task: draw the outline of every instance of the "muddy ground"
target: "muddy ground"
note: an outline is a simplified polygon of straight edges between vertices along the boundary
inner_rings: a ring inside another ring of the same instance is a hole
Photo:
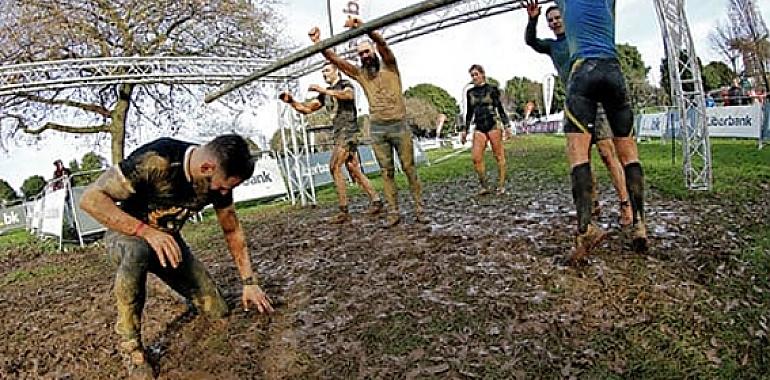
[[[686,202],[664,197],[650,187],[648,213],[652,248],[646,256],[631,253],[616,228],[616,201],[606,180],[600,187],[604,206],[599,222],[613,234],[584,267],[564,267],[564,258],[571,252],[574,215],[567,179],[549,180],[536,171],[514,171],[505,196],[472,197],[475,186],[472,176],[426,185],[426,202],[434,221],[427,226],[415,224],[406,190],[402,190],[403,224],[391,229],[382,229],[382,219],[359,214],[367,206],[363,198],[353,198],[353,224],[332,227],[323,221],[335,211],[333,205],[242,216],[253,261],[278,309],[272,316],[242,311],[236,271],[213,221],[185,228],[185,235],[222,288],[234,312],[224,321],[208,321],[189,310],[186,304],[155,278],[150,278],[143,337],[160,379],[394,378],[569,378],[719,376],[727,365],[755,372],[768,368],[767,335],[767,281],[754,281],[755,265],[739,253],[751,246],[750,227],[768,223],[769,202],[742,203],[714,198]],[[28,248],[0,256],[0,287],[0,378],[93,379],[122,378],[125,373],[116,348],[117,337],[111,329],[116,317],[111,291],[111,269],[99,244],[80,251],[43,255]]]

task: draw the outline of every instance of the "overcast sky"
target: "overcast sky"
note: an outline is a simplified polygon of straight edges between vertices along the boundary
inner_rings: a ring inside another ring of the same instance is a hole
[[[541,82],[545,75],[555,72],[548,57],[534,52],[524,44],[524,30],[527,20],[526,12],[522,10],[469,23],[392,46],[402,73],[404,89],[420,83],[431,83],[442,87],[459,100],[462,88],[469,80],[467,68],[477,63],[485,67],[487,74],[503,82],[514,76],[524,76]],[[649,81],[658,83],[660,61],[664,54],[660,30],[651,0],[618,0],[617,17],[617,42],[637,46],[646,65],[651,68]],[[36,148],[15,149],[9,154],[0,154],[0,178],[9,181],[14,188],[19,189],[24,179],[38,173],[49,179],[54,169],[52,162],[59,157],[65,162],[80,157],[87,151],[81,145],[76,149],[69,148],[71,141],[53,133],[47,134],[50,142],[41,144]],[[710,48],[707,37],[719,21],[726,21],[726,0],[688,0],[686,9],[697,53],[705,63],[721,58]],[[321,26],[323,38],[329,36],[325,0],[286,0],[282,9],[286,19],[286,33],[300,44],[309,44],[306,32],[313,26]],[[241,121],[250,129],[256,127],[269,135],[276,127],[276,109],[273,103],[255,111]],[[369,20],[418,2],[413,0],[357,0],[368,4]],[[766,21],[770,15],[770,0],[759,0],[760,12]],[[333,0],[332,12],[338,19],[347,0]],[[309,84],[322,82],[321,74],[314,74],[302,80],[302,89]],[[542,17],[537,33],[541,37],[550,37],[551,33]],[[100,153],[108,157],[108,144],[104,144]]]

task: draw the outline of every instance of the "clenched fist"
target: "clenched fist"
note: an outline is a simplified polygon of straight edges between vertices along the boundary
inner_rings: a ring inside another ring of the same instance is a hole
[[[345,27],[350,28],[357,28],[361,26],[364,22],[363,21],[360,17],[352,16],[348,16],[348,17],[344,25]]]
[[[313,27],[308,33],[308,35],[312,42],[316,43],[320,41],[320,31],[318,27]]]
[[[293,98],[292,96],[289,92],[285,91],[279,95],[279,99],[284,102],[290,104],[293,102]]]

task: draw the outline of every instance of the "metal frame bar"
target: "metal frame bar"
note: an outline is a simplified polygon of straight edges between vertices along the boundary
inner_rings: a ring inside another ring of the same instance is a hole
[[[683,168],[685,184],[690,190],[711,190],[713,181],[712,172],[711,151],[707,123],[704,93],[700,67],[698,63],[690,30],[684,8],[685,0],[655,0],[655,5],[662,32],[669,70],[672,104],[678,111],[683,143]]]
[[[264,82],[278,83],[301,77],[319,69],[325,60],[314,53],[320,52],[322,46],[341,43],[379,28],[391,45],[425,35],[443,29],[522,8],[519,0],[429,0],[395,12],[370,22],[360,28],[340,34],[295,54],[303,53],[304,58],[292,64],[286,64],[288,58],[278,62],[259,58],[208,57],[119,57],[76,59],[27,63],[0,67],[0,96],[32,92],[58,90],[88,86],[101,86],[125,83],[142,84],[205,84],[216,85],[236,80],[249,82],[248,78],[268,68],[271,64],[283,67],[275,72],[258,79]],[[342,55],[350,55],[355,50],[348,48]],[[540,4],[552,2],[547,0]]]
[[[278,107],[279,125],[283,150],[283,166],[286,173],[290,200],[293,206],[299,202],[303,206],[310,204],[316,205],[316,196],[312,173],[310,169],[308,138],[306,123],[303,118],[288,105],[280,102]],[[291,92],[296,92],[299,85],[298,80],[293,80],[287,83]],[[299,144],[300,135],[303,143]]]
[[[124,83],[147,84],[157,83],[170,84],[217,84],[237,79],[269,64],[268,60],[258,59],[217,57],[117,57],[113,58],[95,58],[27,63],[0,67],[0,95],[12,95],[18,93],[73,88],[87,86],[100,86]],[[278,83],[287,79],[276,75],[264,80]]]
[[[391,24],[417,16],[438,8],[451,5],[463,0],[426,0],[417,4],[399,10],[366,23],[357,28],[352,29],[317,43],[292,54],[244,78],[228,84],[221,89],[209,94],[205,98],[205,102],[209,103],[230,92],[252,82],[267,76],[281,69],[302,61],[327,49]]]

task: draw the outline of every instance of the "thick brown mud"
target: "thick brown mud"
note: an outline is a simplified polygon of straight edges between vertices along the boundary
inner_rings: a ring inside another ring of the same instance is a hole
[[[610,336],[675,315],[704,332],[713,327],[703,315],[703,308],[728,306],[729,299],[711,291],[708,285],[739,276],[746,264],[730,258],[751,243],[743,231],[758,223],[767,223],[768,203],[746,205],[716,200],[685,202],[662,197],[650,190],[648,213],[651,248],[647,255],[632,254],[617,227],[617,203],[608,183],[601,186],[603,209],[597,221],[612,234],[583,267],[575,268],[563,265],[572,249],[575,219],[568,183],[540,180],[536,172],[513,173],[505,196],[473,197],[475,182],[469,177],[426,186],[426,203],[433,222],[427,225],[415,224],[410,201],[402,188],[402,224],[390,229],[382,228],[383,218],[364,216],[365,199],[353,199],[353,223],[339,226],[324,223],[336,207],[296,209],[283,213],[243,217],[252,259],[278,309],[269,317],[242,310],[235,268],[217,229],[194,226],[185,230],[192,248],[210,270],[234,311],[225,321],[209,321],[190,310],[185,302],[151,275],[142,336],[160,379],[404,378],[519,378],[577,376],[601,365],[620,375],[630,370],[620,350],[596,344],[596,336]],[[0,265],[0,330],[0,378],[93,379],[123,378],[125,374],[112,328],[116,316],[111,293],[112,270],[99,245],[75,252],[43,255],[22,250],[5,256]],[[12,274],[26,271],[36,275],[8,280]],[[628,344],[645,344],[644,336]],[[735,352],[739,358],[753,353]]]

